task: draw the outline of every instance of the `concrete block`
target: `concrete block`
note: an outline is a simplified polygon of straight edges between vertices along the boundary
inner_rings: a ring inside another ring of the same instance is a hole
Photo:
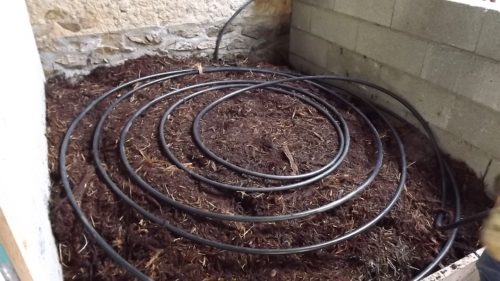
[[[500,61],[500,12],[496,11],[489,10],[485,16],[483,26],[480,35],[479,40],[476,51],[477,53],[494,59]]]
[[[477,176],[483,175],[487,167],[488,163],[491,158],[487,153],[467,142],[463,140],[458,136],[449,132],[449,131],[431,125],[431,128],[436,138],[441,149],[446,153],[458,160],[466,162],[469,167],[474,170]]]
[[[360,86],[358,92],[362,93],[366,97],[370,99],[371,101],[385,109],[390,111],[400,117],[406,120],[410,123],[418,127],[418,123],[412,116],[410,111],[403,106],[395,99],[377,90],[367,86]],[[379,81],[378,85],[381,85]]]
[[[294,1],[293,3],[292,10],[292,16],[291,25],[296,28],[306,31],[310,31],[311,19],[311,14],[312,6],[304,4],[298,1]]]
[[[379,74],[381,66],[379,63],[365,56],[361,55],[337,45],[332,44],[327,56],[327,68],[332,74],[362,79],[371,82],[375,82],[379,80]]]
[[[500,138],[500,113],[473,102],[466,98],[458,97],[457,98],[451,109],[448,125],[446,129],[460,138],[468,142],[486,152],[493,158],[500,159],[500,147],[497,142]]]
[[[392,17],[395,0],[336,0],[334,10],[342,13],[363,19],[381,25],[390,26]]]
[[[355,49],[356,40],[358,29],[358,20],[354,19],[354,18],[330,11],[319,8],[313,8],[311,16],[311,32],[316,35],[331,42],[335,43],[346,48],[353,50]]]
[[[324,69],[316,65],[311,63],[305,59],[301,57],[294,54],[290,53],[289,58],[289,62],[292,67],[297,71],[301,73],[310,75],[327,74],[328,72]]]
[[[311,5],[316,5],[314,6],[330,9],[334,10],[333,9],[335,4],[335,0],[300,0],[300,1]],[[297,0],[295,0],[296,3]]]
[[[452,91],[456,90],[456,85],[461,74],[463,68],[474,60],[473,54],[462,50],[444,45],[431,44],[428,50],[423,66],[421,77],[426,80]]]
[[[441,88],[435,86],[428,82],[403,72],[397,69],[383,65],[365,56],[344,49],[338,46],[333,45],[328,54],[328,70],[335,74],[357,78],[377,84],[390,90],[402,97],[416,107],[426,120],[435,125],[445,129],[449,116],[449,105],[453,103],[456,95]],[[418,124],[410,112],[410,111],[394,99],[376,90],[362,86],[359,90],[364,96],[369,98],[376,103],[390,110],[414,124]]]
[[[487,185],[487,192],[489,196],[493,199],[500,195],[499,193],[500,191],[497,186],[495,186],[496,181],[498,176],[499,178],[500,176],[500,159],[491,159],[492,161],[489,169],[487,175],[486,173],[485,182]]]
[[[476,55],[475,58],[463,66],[455,88],[456,93],[469,98],[487,107],[500,111],[500,95],[499,91],[500,87],[500,62],[487,59]]]
[[[431,125],[431,128],[436,138],[441,149],[455,159],[465,162],[475,173],[478,177],[482,177],[486,174],[485,178],[486,190],[485,190],[488,195],[493,198],[493,188],[496,177],[500,175],[500,160],[491,156],[490,154],[464,140],[457,135],[453,134],[446,130]],[[491,160],[491,164],[488,170],[488,164]]]
[[[418,75],[421,73],[423,63],[427,49],[428,43],[409,36],[402,33],[391,30],[387,28],[365,23],[359,23],[358,36],[356,46],[356,51],[378,61],[402,70],[411,74]]]
[[[420,0],[396,0],[396,2],[392,24],[393,28],[421,37],[448,44],[470,51],[474,51],[479,38],[482,22],[484,15],[484,9],[450,1]]]
[[[301,57],[318,66],[325,69],[327,65],[327,53],[330,47],[330,43],[325,40],[294,28],[292,28],[290,34],[290,52]]]
[[[450,120],[450,107],[454,102],[456,98],[455,94],[440,87],[437,87],[426,81],[416,77],[407,74],[391,67],[382,67],[380,74],[381,80],[381,84],[387,88],[393,91],[400,96],[405,99],[416,108],[419,113],[430,123],[441,128],[446,128]]]

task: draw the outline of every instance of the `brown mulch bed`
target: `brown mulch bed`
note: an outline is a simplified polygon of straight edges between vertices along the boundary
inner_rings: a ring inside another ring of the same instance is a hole
[[[413,127],[400,125],[398,129],[405,143],[409,166],[405,191],[395,208],[372,229],[347,242],[314,253],[279,256],[263,256],[233,253],[197,244],[179,237],[145,219],[118,199],[96,175],[90,152],[90,138],[100,112],[94,110],[77,129],[67,156],[67,166],[76,198],[97,229],[121,255],[156,280],[407,280],[432,260],[445,240],[446,234],[435,230],[433,226],[434,213],[440,208],[439,185],[436,163],[425,140]],[[121,128],[132,112],[153,97],[180,86],[216,79],[266,79],[261,74],[204,74],[171,80],[149,88],[118,106],[107,121],[103,134],[102,155],[107,169],[122,189],[144,208],[186,230],[204,237],[242,246],[275,248],[308,245],[331,239],[355,228],[375,217],[394,194],[399,176],[394,142],[384,128],[380,128],[383,141],[387,148],[383,167],[375,182],[359,196],[335,210],[299,220],[260,224],[210,221],[188,215],[161,204],[134,185],[124,172],[116,153],[117,141]],[[240,166],[267,173],[282,174],[302,173],[318,169],[332,158],[338,147],[335,131],[325,118],[313,108],[292,97],[262,91],[229,100],[206,115],[202,123],[202,138],[215,153]],[[284,214],[320,206],[350,191],[366,177],[373,164],[372,136],[355,114],[339,105],[339,110],[349,124],[352,140],[349,155],[338,170],[321,181],[303,189],[269,194],[232,193],[222,192],[199,183],[171,164],[161,152],[156,135],[159,119],[167,107],[179,97],[162,101],[140,118],[130,131],[126,147],[128,158],[138,173],[161,192],[190,205],[225,214],[270,215]],[[120,84],[138,77],[165,71],[193,67],[195,61],[178,62],[159,57],[144,57],[115,67],[100,68],[78,81],[71,83],[60,77],[51,78],[46,85],[50,173],[52,180],[51,217],[66,280],[131,280],[132,276],[106,256],[85,234],[61,187],[58,169],[58,149],[63,136],[73,118],[92,100]],[[169,143],[179,159],[192,169],[219,181],[247,186],[277,183],[242,176],[216,164],[202,155],[192,142],[190,132],[193,118],[202,107],[224,92],[216,91],[196,98],[182,105],[171,117],[171,125],[168,134]],[[482,210],[491,202],[480,192],[484,185],[463,163],[451,161],[465,200],[465,215]],[[450,253],[448,260],[457,259],[478,246],[479,223],[466,226],[460,234],[457,246]],[[98,109],[102,110],[112,101],[107,99]],[[288,68],[264,65],[268,68]]]

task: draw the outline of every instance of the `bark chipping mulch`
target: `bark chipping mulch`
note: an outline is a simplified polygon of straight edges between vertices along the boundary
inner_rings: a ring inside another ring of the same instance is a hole
[[[76,131],[67,156],[68,169],[76,198],[97,229],[121,255],[156,280],[407,280],[425,266],[438,251],[446,235],[433,228],[434,213],[440,208],[439,185],[436,163],[423,137],[410,126],[397,126],[406,146],[409,173],[405,191],[395,208],[371,230],[351,240],[323,250],[307,254],[276,256],[262,256],[233,253],[197,244],[178,237],[145,219],[118,199],[97,176],[90,155],[90,140],[99,112],[94,110]],[[242,78],[259,80],[269,78],[259,74],[223,74],[196,75],[165,82],[141,92],[115,109],[106,124],[103,136],[102,155],[107,169],[122,189],[144,208],[186,230],[204,237],[238,245],[273,248],[309,245],[330,239],[353,229],[375,217],[389,200],[395,190],[399,175],[394,141],[383,126],[379,128],[386,148],[384,165],[375,182],[357,198],[335,210],[299,220],[262,224],[211,221],[187,215],[164,205],[147,195],[128,178],[120,165],[116,150],[118,135],[125,121],[140,105],[165,91],[204,81]],[[233,98],[207,114],[202,123],[202,138],[215,153],[240,166],[267,173],[282,174],[302,173],[318,169],[332,158],[338,147],[335,131],[325,118],[313,108],[292,97],[264,91]],[[374,161],[373,137],[356,115],[339,104],[338,108],[348,122],[352,138],[350,152],[340,169],[320,182],[300,190],[270,194],[230,194],[202,185],[171,164],[160,151],[156,133],[159,119],[168,105],[175,101],[176,97],[160,103],[140,118],[130,132],[126,147],[128,157],[137,173],[163,193],[189,205],[227,214],[268,215],[284,214],[320,206],[345,194],[362,181],[370,171]],[[131,276],[111,260],[87,237],[72,210],[61,187],[57,161],[60,142],[70,122],[89,102],[108,90],[134,78],[164,71],[192,67],[196,61],[177,62],[158,57],[144,57],[115,67],[98,69],[77,82],[70,83],[59,77],[49,79],[46,88],[50,172],[52,180],[51,219],[66,280],[131,280]],[[238,185],[273,184],[277,183],[239,176],[202,156],[191,141],[190,131],[193,118],[202,107],[223,93],[218,91],[194,99],[182,105],[171,117],[171,125],[166,137],[178,158],[191,169],[217,180]],[[484,209],[490,202],[478,191],[483,188],[482,182],[462,163],[451,161],[465,200],[465,215]],[[449,256],[448,261],[460,258],[478,245],[478,223],[467,226],[460,234],[457,245]],[[111,102],[107,100],[97,109],[101,110]],[[264,64],[268,68],[279,68]]]

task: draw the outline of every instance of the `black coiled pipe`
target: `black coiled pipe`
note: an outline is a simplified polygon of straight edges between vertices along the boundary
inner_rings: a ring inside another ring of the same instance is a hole
[[[432,144],[440,169],[442,180],[443,208],[448,200],[446,191],[451,190],[453,194],[451,200],[454,204],[455,222],[460,216],[460,200],[458,190],[452,174],[444,160],[430,128],[420,114],[406,101],[390,91],[371,83],[362,80],[333,76],[304,76],[264,69],[239,67],[212,67],[203,69],[203,73],[258,73],[269,76],[270,81],[236,80],[213,81],[200,84],[195,84],[163,94],[148,102],[132,114],[124,126],[120,135],[118,145],[121,162],[129,178],[160,203],[193,215],[215,220],[254,222],[268,222],[288,220],[301,218],[331,210],[352,199],[369,187],[377,175],[382,165],[384,148],[377,130],[368,117],[350,101],[353,97],[377,114],[380,120],[385,123],[397,144],[399,152],[399,167],[401,175],[397,188],[384,209],[369,222],[348,233],[330,240],[311,245],[292,248],[253,248],[233,245],[200,237],[175,226],[168,221],[155,215],[143,208],[125,193],[111,177],[101,159],[102,131],[109,115],[119,104],[153,85],[172,79],[200,75],[198,69],[190,69],[166,72],[136,79],[114,88],[93,101],[73,120],[65,135],[60,148],[59,166],[62,184],[70,203],[85,229],[99,246],[115,261],[141,280],[151,279],[118,254],[108,242],[97,232],[75,200],[67,169],[66,160],[69,145],[76,128],[86,116],[106,99],[114,97],[113,103],[105,108],[94,130],[92,142],[92,155],[96,170],[107,186],[111,190],[126,204],[147,219],[167,229],[176,235],[189,239],[195,242],[226,250],[249,254],[278,255],[302,253],[322,249],[352,238],[368,230],[386,215],[397,202],[404,189],[407,165],[403,143],[385,113],[369,101],[352,92],[332,85],[331,83],[342,82],[360,85],[374,89],[387,96],[394,99],[411,112],[418,121]],[[167,97],[189,93],[167,109],[161,120],[158,130],[158,136],[163,152],[169,160],[192,177],[213,187],[227,191],[264,192],[276,192],[298,188],[306,188],[310,184],[320,180],[335,171],[349,151],[350,138],[348,126],[331,101],[322,98],[316,93],[311,91],[309,87],[345,105],[357,114],[372,134],[376,150],[375,164],[371,172],[363,182],[350,193],[334,201],[313,209],[282,215],[268,216],[231,215],[212,212],[184,204],[163,194],[134,171],[124,151],[128,132],[135,120],[149,108]],[[302,175],[288,176],[269,175],[247,170],[221,159],[207,148],[200,137],[199,124],[205,114],[224,101],[240,95],[249,94],[258,89],[264,89],[279,94],[290,95],[315,108],[330,121],[337,132],[339,146],[336,156],[322,168]],[[271,187],[241,187],[215,181],[198,174],[183,165],[169,148],[165,131],[168,127],[168,118],[178,106],[196,96],[221,89],[230,90],[230,93],[223,96],[202,109],[196,117],[193,126],[193,140],[207,157],[239,173],[264,178],[283,180],[285,184]],[[450,249],[457,234],[457,229],[449,230],[449,238],[436,258],[414,280],[418,280],[430,273],[439,263]],[[306,83],[308,87],[301,86]]]

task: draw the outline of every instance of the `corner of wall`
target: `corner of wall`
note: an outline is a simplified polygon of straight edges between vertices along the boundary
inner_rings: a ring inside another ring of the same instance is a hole
[[[0,54],[2,78],[6,79],[2,87],[3,93],[0,97],[0,134],[2,138],[0,146],[0,169],[2,173],[0,180],[0,205],[31,275],[34,280],[49,281],[62,280],[62,274],[48,216],[49,180],[47,161],[47,142],[45,136],[45,117],[44,78],[27,11],[25,1],[15,1],[0,3],[0,33],[9,38],[15,38],[17,44],[2,44]]]
[[[479,177],[485,176],[485,181],[491,192],[496,177],[500,175],[500,148],[494,141],[500,139],[500,100],[497,95],[500,84],[500,13],[496,10],[488,10],[468,5],[471,0],[440,1],[426,0],[419,1],[405,0],[378,0],[375,8],[370,7],[372,1],[352,0],[321,1],[294,0],[291,28],[290,57],[291,64],[301,70],[318,73],[324,70],[340,75],[347,75],[370,81],[391,89],[412,103],[435,129],[446,152],[452,156],[467,163]]]

